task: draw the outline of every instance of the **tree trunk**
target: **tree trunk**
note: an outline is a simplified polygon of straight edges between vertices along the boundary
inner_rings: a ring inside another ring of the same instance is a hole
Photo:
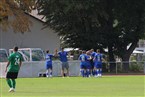
[[[109,69],[110,67],[110,72],[115,72],[116,65],[114,57],[113,50],[111,46],[108,47],[109,59],[110,66]]]
[[[129,61],[130,55],[124,54],[127,55],[122,58],[123,64],[122,69],[123,67],[123,72],[125,73],[129,72]]]
[[[113,16],[113,11],[112,13],[113,5],[113,1],[109,0],[107,0],[107,5],[109,6],[106,7],[107,13],[109,16],[108,21],[107,19],[107,24],[105,29],[107,30],[108,34],[106,38],[108,41],[108,47],[109,59],[110,65],[109,69],[110,67],[110,72],[115,72],[116,63],[115,62],[113,48],[113,41],[109,39],[113,39],[114,38],[113,33],[114,33],[113,28],[113,19],[114,21]]]
[[[128,50],[125,51],[123,57],[122,56],[123,66],[123,71],[125,72],[129,72],[129,59],[132,53],[136,47],[139,40],[140,39],[136,39],[131,45]]]

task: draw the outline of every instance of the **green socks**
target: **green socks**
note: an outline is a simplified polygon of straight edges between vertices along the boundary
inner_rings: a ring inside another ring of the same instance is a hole
[[[14,89],[15,89],[16,83],[15,79],[12,79],[12,84]]]
[[[9,87],[12,88],[12,84],[11,79],[8,79],[6,80]]]
[[[14,88],[15,90],[16,83],[15,79],[7,79],[7,81],[6,79],[7,83],[10,88]]]

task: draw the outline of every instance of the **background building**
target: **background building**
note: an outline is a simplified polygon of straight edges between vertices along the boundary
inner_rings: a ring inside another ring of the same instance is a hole
[[[6,32],[4,32],[0,31],[0,48],[4,48],[8,50],[8,49],[13,48],[13,46],[17,45],[18,46],[21,48],[42,48],[44,50],[49,49],[51,53],[56,48],[60,48],[60,40],[59,36],[55,33],[55,31],[49,28],[49,27],[42,30],[44,22],[43,20],[40,20],[40,16],[39,15],[39,19],[36,14],[30,14],[32,15],[28,15],[29,19],[32,21],[33,25],[31,28],[30,26],[31,32],[25,32],[24,34],[20,33],[14,33],[12,29],[10,29]]]

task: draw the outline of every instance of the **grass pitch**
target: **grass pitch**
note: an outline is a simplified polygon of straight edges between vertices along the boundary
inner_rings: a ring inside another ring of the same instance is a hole
[[[17,84],[16,88],[16,92],[12,93],[10,93],[8,92],[9,88],[5,80],[6,79],[0,79],[0,97],[145,97],[145,76],[104,76],[101,78],[95,78],[93,77],[89,78],[75,77],[63,78],[59,77],[47,78],[19,78],[16,80]]]

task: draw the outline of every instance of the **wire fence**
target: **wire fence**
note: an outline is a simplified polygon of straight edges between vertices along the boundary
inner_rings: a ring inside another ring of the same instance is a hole
[[[107,62],[102,64],[102,68],[104,76],[106,74],[145,74],[145,63],[144,61],[140,61],[134,62],[136,61],[132,61],[130,62]],[[45,65],[45,61],[39,61],[41,62],[37,61],[39,62],[23,62],[22,66],[19,73],[19,77],[38,77],[39,72],[40,73],[44,73],[46,72]],[[69,61],[69,66],[70,76],[80,76],[80,61],[76,60],[74,61]],[[61,62],[59,61],[53,61],[53,76],[61,76],[61,64],[60,66]],[[0,77],[5,77],[5,73],[6,63],[0,63]]]
[[[126,62],[111,62],[103,63],[103,72],[106,73],[122,74],[145,74],[145,62],[143,61],[128,61]]]

